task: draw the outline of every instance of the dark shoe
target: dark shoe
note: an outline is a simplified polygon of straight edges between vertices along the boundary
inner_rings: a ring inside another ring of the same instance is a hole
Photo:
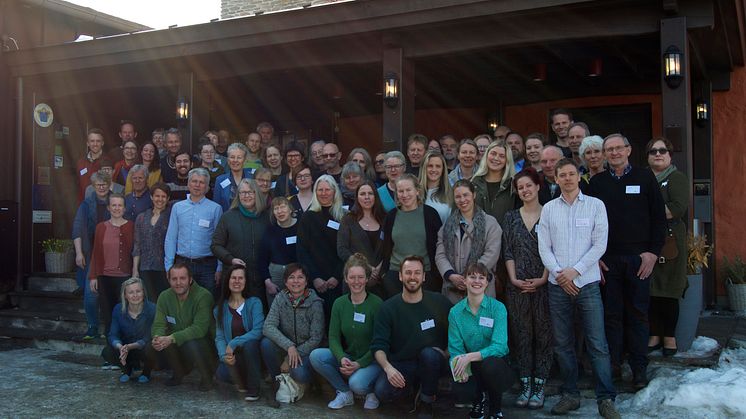
[[[198,387],[199,391],[205,392],[209,391],[213,389],[213,382],[212,378],[204,379],[205,378],[201,379]]]
[[[664,357],[671,357],[675,355],[677,353],[678,349],[676,348],[664,348],[666,347],[662,348],[662,353]]]
[[[170,378],[164,383],[165,386],[170,387],[177,386],[182,384],[183,377],[177,376],[176,377],[175,375]]]
[[[601,416],[606,419],[621,419],[621,417],[614,405],[614,402],[610,399],[605,399],[598,402],[598,411]]]
[[[660,349],[663,347],[662,341],[657,344],[653,346],[648,346],[648,354]]]
[[[416,411],[418,419],[432,419],[434,414],[433,411],[433,403],[426,402],[421,400]]]
[[[482,395],[473,401],[469,416],[470,419],[483,419],[485,415],[485,407],[486,401],[483,393]]]
[[[85,293],[84,292],[83,288],[79,287],[72,291],[72,294],[75,296],[81,296]]]
[[[579,409],[580,405],[580,400],[576,397],[568,395],[563,395],[559,402],[552,407],[551,412],[554,415],[564,415],[572,411]]]
[[[648,385],[648,380],[645,371],[634,372],[633,385],[636,390],[640,390],[644,388]]]
[[[270,393],[267,399],[268,403],[269,406],[275,408],[280,408],[280,403],[276,398],[277,391],[279,390],[279,382],[277,381],[273,381],[272,384],[271,388]]]

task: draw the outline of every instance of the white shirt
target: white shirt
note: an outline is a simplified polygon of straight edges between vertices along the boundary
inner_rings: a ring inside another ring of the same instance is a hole
[[[543,263],[549,272],[549,282],[557,284],[556,279],[558,272],[566,268],[574,268],[580,275],[572,281],[579,289],[585,285],[601,280],[601,275],[598,263],[606,250],[608,237],[608,221],[605,206],[601,200],[593,197],[587,196],[580,192],[573,203],[569,203],[561,196],[548,202],[542,209],[538,234],[539,252]]]

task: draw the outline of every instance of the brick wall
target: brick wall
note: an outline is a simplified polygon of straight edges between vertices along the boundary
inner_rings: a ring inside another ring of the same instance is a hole
[[[283,10],[300,7],[306,5],[314,5],[337,2],[341,0],[221,0],[221,19],[244,16],[252,14],[257,11],[269,12]]]

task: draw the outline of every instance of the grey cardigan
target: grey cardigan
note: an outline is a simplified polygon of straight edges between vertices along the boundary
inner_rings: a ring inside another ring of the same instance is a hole
[[[323,306],[323,301],[311,288],[309,297],[299,306],[294,309],[285,293],[281,292],[274,300],[268,313],[263,326],[263,335],[286,351],[289,347],[294,345],[301,356],[307,356],[320,345],[325,331],[325,324]]]

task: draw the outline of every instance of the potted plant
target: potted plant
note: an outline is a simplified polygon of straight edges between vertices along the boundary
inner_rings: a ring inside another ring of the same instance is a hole
[[[708,260],[712,252],[712,246],[707,244],[707,235],[695,236],[690,233],[687,238],[687,275],[688,287],[683,297],[679,302],[679,316],[675,332],[678,349],[681,351],[687,351],[695,338],[699,320],[703,304],[703,286],[702,267],[708,267]]]
[[[66,273],[72,270],[74,262],[72,241],[63,239],[51,238],[42,241],[42,247],[45,257],[45,263],[46,271],[50,273]]]
[[[746,264],[740,256],[737,256],[731,261],[726,257],[723,258],[723,269],[725,277],[725,283],[727,290],[729,302],[731,310],[742,313],[746,313]]]

